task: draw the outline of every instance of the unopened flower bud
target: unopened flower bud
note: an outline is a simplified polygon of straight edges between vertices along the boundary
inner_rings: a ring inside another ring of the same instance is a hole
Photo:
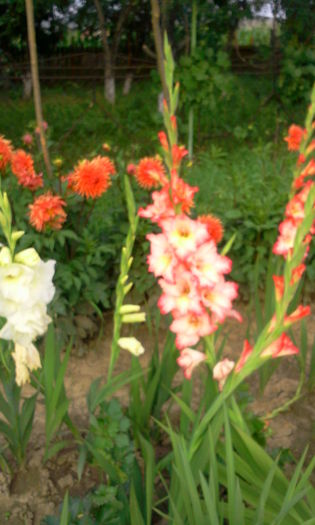
[[[140,342],[134,337],[123,337],[118,340],[118,344],[122,349],[127,350],[133,354],[133,355],[138,356],[144,353],[144,349]]]
[[[127,295],[133,286],[133,282],[128,283],[124,288],[124,295]]]
[[[235,363],[227,358],[226,358],[216,364],[213,369],[213,379],[219,382],[219,388],[220,392],[222,390],[228,376],[230,374],[234,367]]]
[[[121,277],[121,284],[125,284],[128,279],[128,275],[123,275],[125,276]]]
[[[124,315],[123,314],[122,321],[124,323],[138,323],[145,322],[146,318],[146,314],[143,312],[139,312],[137,313],[132,313]]]
[[[25,232],[21,230],[19,231],[14,231],[11,236],[12,236],[12,239],[16,242],[23,236]]]
[[[7,195],[6,191],[5,193],[4,191],[3,198],[3,207],[5,212],[10,213],[11,210],[9,202]]]
[[[57,169],[61,168],[62,164],[63,166],[63,160],[61,158],[57,158],[53,160],[53,164]]]
[[[133,261],[133,257],[131,256],[128,261],[128,265],[127,263],[129,270],[131,266]]]
[[[126,314],[139,312],[140,310],[140,306],[138,305],[126,304],[121,307],[119,311],[121,315]]]

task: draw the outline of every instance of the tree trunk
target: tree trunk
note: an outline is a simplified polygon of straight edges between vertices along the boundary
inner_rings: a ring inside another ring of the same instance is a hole
[[[112,60],[110,48],[108,43],[105,19],[103,12],[102,7],[99,0],[94,0],[95,7],[97,12],[102,39],[104,51],[104,94],[105,98],[109,103],[114,104],[115,102],[115,80],[113,72],[112,64]]]
[[[31,98],[32,92],[32,78],[31,73],[32,72],[28,71],[22,76],[23,88],[23,99],[28,100]]]
[[[124,83],[123,90],[123,95],[125,96],[129,94],[131,88],[133,77],[132,73],[128,73],[126,76]]]
[[[164,67],[164,60],[163,43],[160,26],[160,13],[159,4],[158,0],[151,0],[152,24],[155,45],[157,60],[158,70],[160,75],[162,86],[164,99],[169,103],[169,95],[166,83]]]
[[[44,160],[48,176],[52,178],[52,173],[49,155],[45,137],[45,132],[43,126],[43,119],[41,97],[39,78],[38,70],[37,53],[35,33],[34,15],[33,4],[33,0],[26,0],[26,8],[27,22],[28,38],[31,68],[34,99],[36,117],[37,125],[39,129],[40,141]]]

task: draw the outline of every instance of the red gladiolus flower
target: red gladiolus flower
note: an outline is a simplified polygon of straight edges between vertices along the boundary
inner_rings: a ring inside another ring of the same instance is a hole
[[[236,365],[235,370],[236,373],[240,371],[243,367],[247,361],[251,354],[253,350],[253,348],[250,344],[248,340],[245,340],[243,346],[243,350],[239,359]]]
[[[175,144],[172,148],[172,153],[173,169],[177,169],[180,165],[183,158],[184,157],[188,154],[188,150],[183,146],[179,146]]]
[[[184,348],[180,353],[180,357],[177,358],[177,362],[179,366],[183,369],[185,378],[187,379],[191,379],[192,373],[195,368],[201,363],[206,360],[206,355],[196,350],[189,348]]]
[[[111,184],[110,175],[115,174],[116,172],[114,165],[108,157],[97,156],[90,161],[86,160],[81,161],[75,168],[73,174],[71,174],[71,185],[74,191],[84,197],[88,198],[90,197],[94,199],[99,197],[104,193],[105,193]]]
[[[310,307],[308,304],[307,306],[299,305],[294,312],[289,315],[284,317],[284,326],[289,326],[293,323],[309,315],[310,315]]]
[[[217,244],[221,241],[223,236],[224,230],[223,226],[219,218],[218,218],[213,215],[209,214],[207,215],[203,215],[197,218],[202,223],[206,225],[209,234],[212,240]]]
[[[288,149],[291,151],[298,151],[300,147],[301,142],[304,136],[305,136],[306,130],[302,128],[299,126],[292,124],[289,129],[288,136],[284,139],[288,144]]]
[[[34,168],[34,163],[32,157],[23,150],[19,149],[12,155],[11,168],[13,173],[17,178],[20,185],[34,191],[44,185],[42,174],[36,174]]]
[[[304,154],[300,154],[297,161],[297,166],[299,166],[303,164],[304,164],[304,163],[306,160],[306,158]]]
[[[181,206],[180,207],[182,212],[188,213],[194,205],[194,194],[200,190],[197,186],[193,187],[184,182],[177,174],[176,170],[172,170],[171,179],[171,196],[173,204],[177,207]]]
[[[52,195],[50,191],[41,195],[34,200],[33,204],[29,204],[30,211],[29,215],[31,224],[38,231],[43,231],[47,227],[57,230],[61,229],[62,226],[66,219],[66,213],[63,208],[66,204],[64,200],[58,195]]]
[[[164,167],[161,161],[157,158],[152,158],[146,157],[139,162],[135,176],[139,185],[146,189],[150,189],[154,187],[162,186],[167,183],[167,180]]]
[[[295,346],[287,335],[284,332],[281,336],[272,343],[261,353],[261,357],[267,357],[276,358],[290,355],[294,355],[299,353],[299,349]]]
[[[1,134],[0,137],[0,171],[5,169],[5,168],[11,160],[12,156],[12,150],[11,143],[10,141],[5,139]]]
[[[292,272],[292,276],[290,282],[290,284],[291,286],[295,284],[299,281],[303,274],[306,268],[307,267],[303,264],[300,264],[300,265],[293,269]]]
[[[221,361],[220,361],[214,366],[213,371],[213,379],[217,381],[218,381],[218,386],[220,391],[223,391],[222,390],[227,379],[227,378],[232,371],[235,365],[234,361],[232,361],[227,358],[226,358]]]
[[[283,296],[284,290],[284,278],[283,276],[279,276],[273,275],[273,279],[275,288],[275,293],[276,301],[279,302]]]

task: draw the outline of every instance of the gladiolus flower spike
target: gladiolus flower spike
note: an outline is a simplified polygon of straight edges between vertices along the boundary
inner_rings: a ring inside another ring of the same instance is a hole
[[[150,253],[148,257],[149,272],[154,273],[163,292],[157,304],[162,314],[171,314],[172,320],[170,330],[176,334],[175,343],[180,353],[177,363],[183,368],[186,379],[190,379],[193,369],[207,359],[207,355],[192,348],[199,343],[200,339],[213,333],[227,317],[234,317],[240,321],[241,317],[233,308],[233,302],[238,294],[238,288],[236,284],[225,279],[232,269],[232,260],[219,254],[217,244],[222,239],[223,229],[220,220],[211,215],[193,218],[189,215],[194,203],[194,195],[199,189],[188,184],[180,177],[180,168],[187,151],[184,146],[177,145],[177,122],[174,114],[178,92],[178,85],[174,90],[170,75],[168,88],[171,104],[164,102],[164,121],[167,132],[161,131],[158,135],[162,150],[164,165],[161,160],[154,158],[145,158],[139,162],[135,176],[140,186],[150,189],[157,188],[152,194],[153,203],[139,210],[139,216],[149,219],[160,227],[160,233],[150,233],[147,237],[150,243]]]

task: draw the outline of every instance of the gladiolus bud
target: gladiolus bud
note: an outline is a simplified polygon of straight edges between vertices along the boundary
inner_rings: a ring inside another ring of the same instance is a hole
[[[19,231],[14,231],[11,236],[14,241],[16,242],[23,236],[25,232],[21,230]]]
[[[133,286],[133,282],[129,282],[131,283],[127,283],[129,284],[125,286],[123,292],[124,290],[124,295],[127,295]]]
[[[133,355],[138,356],[143,354],[145,350],[144,349],[140,342],[134,337],[124,337],[119,339],[118,340],[118,344],[122,349],[127,350],[133,354]]]
[[[140,311],[140,306],[138,305],[126,304],[128,305],[124,305],[120,308],[119,312],[121,315],[126,314],[135,313]]]
[[[222,390],[228,376],[231,372],[233,369],[235,364],[234,362],[226,358],[221,361],[217,363],[213,369],[213,379],[214,379],[219,382],[218,383],[220,392]]]
[[[283,276],[279,276],[273,275],[273,279],[275,288],[275,293],[276,301],[279,302],[283,296],[284,288],[284,280]]]
[[[132,313],[124,315],[123,314],[122,321],[124,323],[140,323],[145,322],[146,318],[146,314],[144,312],[140,312],[138,313]]]
[[[169,147],[167,137],[165,132],[164,131],[160,131],[158,134],[158,137],[161,145],[164,150],[167,151],[169,150]]]

